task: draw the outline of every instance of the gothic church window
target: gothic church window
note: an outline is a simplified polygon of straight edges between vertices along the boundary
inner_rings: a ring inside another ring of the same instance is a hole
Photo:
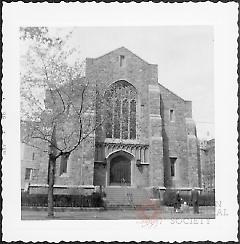
[[[122,108],[122,112],[123,116],[122,121],[122,138],[124,139],[128,139],[128,119],[129,115],[128,117],[129,111],[128,113],[129,104],[127,99],[125,99],[124,101],[123,99]]]
[[[170,173],[173,178],[175,175],[175,165],[177,158],[170,158]]]
[[[120,138],[120,125],[121,109],[121,101],[120,99],[116,99],[115,101],[114,112],[114,138]]]
[[[113,105],[109,100],[107,101],[108,105],[108,109],[106,113],[106,116],[107,120],[105,125],[106,127],[106,137],[108,138],[112,138],[112,132],[113,128],[112,126],[113,122],[112,118],[113,120]]]
[[[31,179],[32,169],[33,168],[26,168],[25,171],[25,180],[30,180]]]
[[[174,120],[174,110],[172,108],[170,111],[170,121],[173,122]]]
[[[67,164],[69,156],[70,155],[66,153],[61,156],[60,167],[60,175],[64,174],[62,173],[67,173]]]
[[[125,56],[124,55],[120,55],[119,60],[120,67],[122,67],[124,64],[125,60]]]
[[[116,82],[109,87],[105,94],[106,106],[106,120],[105,124],[106,138],[130,139],[136,139],[136,103],[137,93],[135,88],[129,83],[123,80]]]
[[[136,137],[136,102],[135,100],[131,100],[130,105],[130,139],[135,139]]]

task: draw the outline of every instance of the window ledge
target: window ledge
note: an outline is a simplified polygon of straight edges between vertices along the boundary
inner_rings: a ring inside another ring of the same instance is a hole
[[[149,164],[148,162],[140,162],[136,164],[137,166],[137,167],[146,165],[150,165]]]
[[[102,164],[106,164],[106,161],[102,160],[97,160],[93,162],[95,163]]]
[[[69,174],[67,173],[62,173],[62,174],[58,176],[62,177],[69,177]]]

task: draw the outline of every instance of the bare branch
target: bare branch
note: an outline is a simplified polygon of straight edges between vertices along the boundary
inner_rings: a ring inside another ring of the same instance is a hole
[[[64,113],[66,108],[65,105],[64,101],[61,94],[60,93],[57,87],[56,90],[62,102],[63,108],[62,115]]]
[[[22,142],[25,144],[34,148],[36,148],[42,151],[43,152],[48,153],[48,151],[47,150],[43,150],[43,149],[35,145],[31,144],[30,143],[23,140]]]
[[[82,113],[83,105],[84,101],[83,103],[84,99],[84,95],[89,84],[89,80],[87,80],[87,82],[86,86],[83,87],[83,90],[81,96],[81,103],[79,113],[80,115]]]
[[[73,102],[69,95],[63,91],[62,92],[68,97],[69,101],[74,109],[76,113],[79,117],[81,116],[78,111]]]
[[[47,142],[51,145],[56,149],[61,152],[63,151],[56,146],[57,145],[52,144],[51,140],[46,139],[48,138],[37,136],[31,136],[32,139],[39,139]]]
[[[79,125],[80,123],[79,128],[79,135],[77,143],[76,143],[74,147],[73,145],[73,148],[67,152],[69,152],[69,154],[73,151],[79,146],[81,142],[82,132],[82,122],[80,117],[79,121]]]

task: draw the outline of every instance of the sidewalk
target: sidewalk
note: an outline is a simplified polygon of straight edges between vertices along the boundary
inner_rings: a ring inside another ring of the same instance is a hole
[[[192,219],[196,218],[201,219],[215,218],[215,207],[200,207],[200,214],[194,214],[192,208],[189,208],[189,212],[177,213],[174,212],[172,207],[166,207],[164,206],[159,209],[153,210],[147,210],[143,208],[134,210],[90,210],[92,211],[79,210],[79,211],[68,209],[64,211],[55,211],[55,215],[54,219],[59,220],[63,219],[70,220],[108,220],[131,219],[185,219],[183,218]],[[32,211],[34,210],[28,210],[24,209],[26,210],[22,210],[22,220],[50,220],[47,216],[47,212],[44,210]]]

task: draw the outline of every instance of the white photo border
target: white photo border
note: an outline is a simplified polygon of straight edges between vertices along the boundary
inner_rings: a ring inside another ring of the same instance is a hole
[[[237,61],[238,15],[238,4],[233,2],[227,3],[213,3],[209,2],[201,3],[139,3],[82,3],[27,3],[20,2],[16,3],[3,3],[3,78],[2,87],[4,99],[2,103],[3,107],[2,111],[7,113],[6,119],[1,122],[6,133],[3,137],[3,144],[6,144],[6,153],[3,157],[2,166],[3,178],[2,188],[3,206],[2,212],[3,218],[3,241],[47,241],[51,242],[70,241],[162,241],[170,242],[177,241],[237,241],[238,219],[237,185],[238,153],[237,111],[238,107]],[[213,26],[215,37],[214,54],[215,106],[216,186],[216,200],[221,202],[223,208],[227,210],[227,216],[218,216],[208,223],[188,224],[184,223],[174,224],[166,220],[154,228],[143,228],[134,220],[98,221],[62,220],[36,221],[21,221],[20,191],[20,123],[19,117],[20,113],[19,82],[19,39],[18,27],[30,25],[35,26],[122,26],[203,25]]]

